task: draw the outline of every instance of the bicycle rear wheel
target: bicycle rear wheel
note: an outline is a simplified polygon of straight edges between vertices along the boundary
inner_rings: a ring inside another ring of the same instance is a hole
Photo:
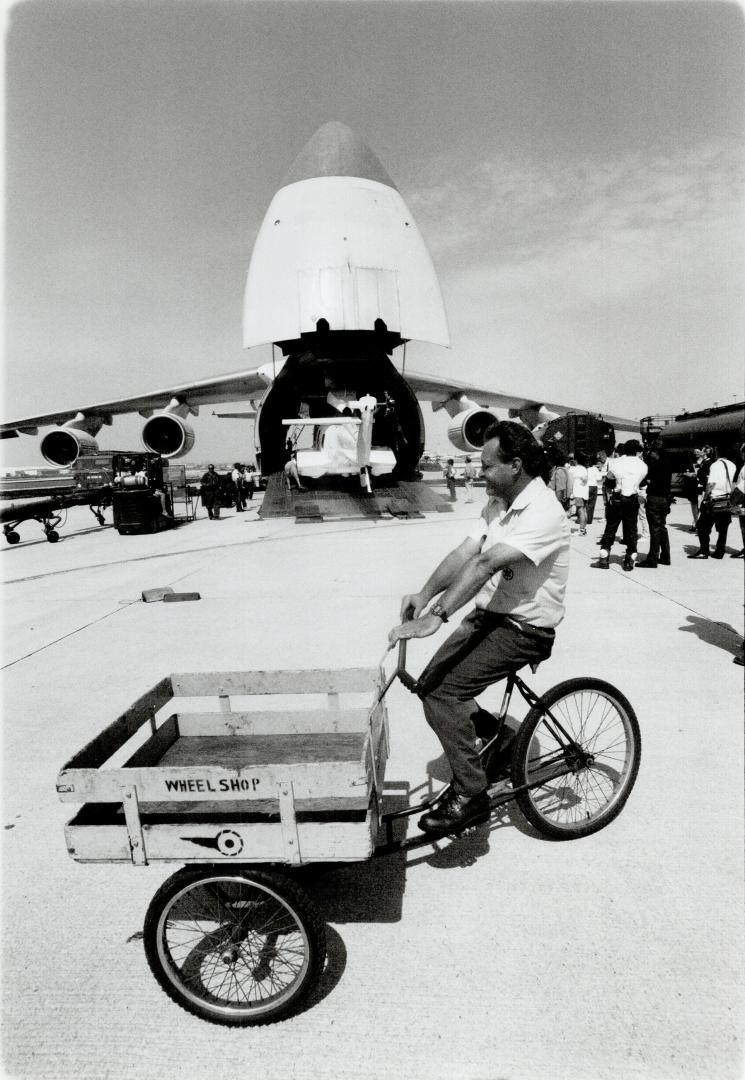
[[[163,884],[151,901],[145,920],[144,941],[148,964],[161,987],[178,1005],[204,1019],[219,1024],[244,1026],[276,1022],[294,1011],[321,978],[326,952],[325,926],[308,897],[293,880],[273,871],[210,868],[180,870]]]
[[[516,794],[516,802],[528,822],[548,838],[563,840],[586,836],[606,826],[621,812],[635,783],[640,763],[641,739],[637,718],[627,699],[609,683],[594,678],[577,678],[560,683],[542,696],[540,705],[530,708],[516,739],[511,778],[515,788],[530,784],[530,789]]]

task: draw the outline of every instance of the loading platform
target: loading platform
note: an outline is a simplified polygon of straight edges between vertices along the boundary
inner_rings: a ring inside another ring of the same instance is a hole
[[[283,472],[270,476],[259,513],[262,518],[293,517],[298,521],[321,521],[392,517],[411,518],[430,513],[452,512],[452,504],[435,492],[430,485],[420,481],[397,481],[388,479],[382,484],[373,483],[372,494],[361,489],[357,478],[324,477],[322,481],[308,481],[308,491],[288,490]]]

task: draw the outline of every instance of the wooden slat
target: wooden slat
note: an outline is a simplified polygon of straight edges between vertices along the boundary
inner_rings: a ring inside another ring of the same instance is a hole
[[[289,670],[232,672],[174,673],[170,677],[174,695],[189,697],[231,695],[298,694],[356,693],[372,691],[377,683],[379,674],[377,668],[350,668],[334,670]]]
[[[315,764],[275,764],[251,766],[243,770],[207,766],[142,768],[130,769],[81,769],[63,770],[58,777],[57,791],[61,801],[96,802],[121,802],[123,788],[135,784],[140,802],[218,800],[222,801],[239,798],[249,801],[274,798],[278,783],[291,780],[297,800],[332,797],[347,797],[368,789],[368,778],[363,764],[349,761],[334,761]]]
[[[287,862],[279,820],[275,823],[259,824],[210,824],[190,823],[143,825],[147,861],[177,861],[181,863],[240,863]],[[298,822],[299,843],[303,862],[348,862],[365,860],[372,854],[374,823],[369,813],[366,820],[359,822]],[[75,859],[82,862],[131,862],[126,826],[98,826],[69,824],[65,830],[68,848]],[[244,844],[233,856],[222,854],[217,845],[217,836],[227,828],[236,833]]]
[[[236,816],[247,813],[279,818],[278,799],[272,799],[252,801],[248,804],[235,799],[224,802],[201,800],[197,802],[172,802],[140,803],[140,811],[143,816],[161,815],[180,816],[187,820],[196,816],[233,814]],[[369,802],[367,790],[360,788],[358,795],[349,797],[321,797],[313,799],[295,800],[296,813],[300,815],[309,812],[315,814],[324,813],[341,815],[366,811]]]
[[[280,734],[295,735],[318,732],[352,732],[365,730],[370,710],[365,708],[333,710],[261,710],[242,712],[182,712],[178,714],[179,731],[183,737],[231,734],[241,737],[257,735]]]
[[[167,751],[179,737],[178,717],[174,714],[167,719],[156,731],[154,735],[135,752],[127,761],[123,767],[132,768],[156,765]]]
[[[94,768],[100,766],[118,749],[146,722],[150,721],[158,710],[169,701],[173,693],[170,677],[166,677],[145,693],[117,719],[92,740],[67,763],[63,770],[74,768]]]

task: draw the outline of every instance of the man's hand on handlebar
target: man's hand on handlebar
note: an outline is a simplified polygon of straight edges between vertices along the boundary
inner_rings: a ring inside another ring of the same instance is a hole
[[[427,615],[405,621],[390,631],[388,638],[391,648],[399,641],[430,636],[438,631],[442,625],[442,621],[437,615]]]
[[[414,619],[417,619],[426,606],[427,602],[427,598],[420,593],[406,594],[402,599],[400,610],[400,619],[404,622]]]

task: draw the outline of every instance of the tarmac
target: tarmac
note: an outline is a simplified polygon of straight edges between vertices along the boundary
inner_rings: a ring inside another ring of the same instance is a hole
[[[417,589],[481,509],[478,500],[422,519],[309,523],[257,519],[256,508],[153,535],[120,537],[112,528],[96,529],[84,508],[72,512],[59,544],[49,545],[24,527],[24,543],[4,549],[3,1058],[6,1076],[85,1080],[233,1080],[240,1076],[288,1080],[400,1078],[429,1080],[733,1080],[743,1075],[743,669],[733,664],[743,633],[743,560],[686,560],[695,545],[687,502],[676,502],[670,520],[672,566],[623,573],[619,545],[608,573],[592,569],[602,524],[574,534],[567,610],[552,657],[528,681],[538,692],[577,674],[608,679],[630,699],[640,721],[643,748],[640,775],[626,808],[610,826],[585,839],[557,844],[534,836],[513,807],[469,836],[305,877],[328,923],[329,957],[320,988],[298,1015],[269,1027],[234,1029],[208,1024],[181,1010],[165,996],[149,973],[142,946],[143,916],[157,887],[177,866],[82,865],[70,859],[62,829],[76,808],[58,801],[54,780],[65,761],[164,675],[174,671],[374,666],[381,657],[403,593]],[[439,748],[416,699],[396,684],[388,694],[392,746],[385,781],[418,797],[444,776]],[[141,591],[160,586],[201,593],[200,602],[143,604]],[[437,638],[411,644],[408,665],[416,675],[437,643]],[[728,554],[740,547],[739,525],[731,523]],[[487,708],[501,697],[496,688],[483,697]]]

